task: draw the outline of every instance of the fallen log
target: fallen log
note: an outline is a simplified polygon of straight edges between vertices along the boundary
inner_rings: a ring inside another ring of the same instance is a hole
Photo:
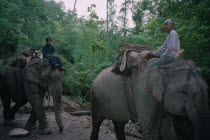
[[[89,110],[87,111],[80,111],[70,112],[70,115],[75,116],[83,116],[87,115],[90,116],[91,115],[91,111]]]

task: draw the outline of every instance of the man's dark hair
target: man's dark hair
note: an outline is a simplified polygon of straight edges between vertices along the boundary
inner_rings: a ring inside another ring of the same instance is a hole
[[[46,38],[46,43],[48,40],[52,41],[52,39],[50,38]]]

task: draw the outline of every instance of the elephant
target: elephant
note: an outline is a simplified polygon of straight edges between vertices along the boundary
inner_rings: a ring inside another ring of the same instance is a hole
[[[21,77],[23,76],[24,68],[27,62],[26,57],[22,56],[21,56],[17,58],[11,63],[2,68],[0,72],[0,96],[2,101],[3,107],[3,112],[4,120],[3,124],[6,125],[12,125],[12,119],[13,121],[15,117],[15,113],[19,110],[19,108],[27,103],[27,100],[25,94],[24,96],[23,83]],[[10,107],[12,101],[15,103],[14,106]]]
[[[63,130],[63,125],[61,115],[61,101],[63,88],[62,87],[62,81],[64,76],[64,72],[57,69],[52,69],[50,64],[49,64],[47,59],[41,59],[35,57],[28,62],[24,68],[20,71],[19,79],[15,74],[17,72],[15,67],[8,65],[3,68],[0,74],[1,82],[2,80],[4,84],[0,87],[3,92],[1,92],[1,97],[4,109],[3,108],[4,119],[4,123],[10,122],[14,120],[15,114],[19,108],[29,102],[32,107],[31,113],[29,118],[27,121],[25,128],[31,130],[36,128],[36,122],[39,121],[39,133],[44,134],[50,134],[51,132],[48,126],[45,111],[43,104],[44,96],[47,90],[51,96],[52,94],[54,104],[55,118],[60,132],[64,131]],[[11,100],[15,101],[15,109],[10,109]],[[8,89],[13,89],[9,92]],[[19,82],[21,84],[21,88],[20,86]],[[7,96],[8,94],[12,96]],[[27,56],[30,57],[32,56]],[[19,91],[21,92],[16,92]]]
[[[207,99],[207,90],[208,86],[202,78],[200,73],[200,69],[196,66],[194,62],[189,60],[176,60],[171,63],[164,66],[161,66],[150,69],[149,66],[157,58],[152,58],[147,61],[143,70],[138,69],[133,69],[129,77],[125,78],[126,77],[113,72],[114,67],[107,68],[98,74],[92,86],[92,99],[91,103],[92,119],[92,130],[90,138],[92,140],[98,140],[100,126],[104,119],[112,120],[115,130],[116,136],[118,140],[126,140],[124,128],[126,123],[130,120],[137,119],[142,128],[142,133],[145,140],[202,140],[210,140],[210,114]],[[126,83],[131,83],[127,87]],[[129,91],[125,89],[129,87]],[[129,52],[127,58],[130,54]]]

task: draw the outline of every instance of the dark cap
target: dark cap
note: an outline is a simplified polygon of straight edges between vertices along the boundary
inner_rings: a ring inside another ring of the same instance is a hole
[[[50,38],[46,38],[46,43],[48,40],[52,41],[52,39]]]

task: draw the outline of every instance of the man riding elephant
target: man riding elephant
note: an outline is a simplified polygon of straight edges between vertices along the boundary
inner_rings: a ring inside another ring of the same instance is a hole
[[[57,56],[55,56],[55,50],[53,45],[52,44],[52,39],[50,38],[46,38],[46,45],[42,47],[43,58],[47,58],[48,62],[51,64],[52,68],[56,69],[57,68],[62,71],[67,69],[65,69],[65,67],[64,69],[61,61],[59,57]]]
[[[171,62],[175,59],[179,57],[184,51],[184,49],[181,49],[180,51],[180,43],[178,35],[176,31],[174,30],[173,30],[175,23],[172,19],[167,19],[164,23],[164,28],[168,35],[164,43],[157,51],[153,52],[153,55],[159,57],[161,54],[162,56],[151,64],[150,67],[151,68],[162,65],[165,65]]]

